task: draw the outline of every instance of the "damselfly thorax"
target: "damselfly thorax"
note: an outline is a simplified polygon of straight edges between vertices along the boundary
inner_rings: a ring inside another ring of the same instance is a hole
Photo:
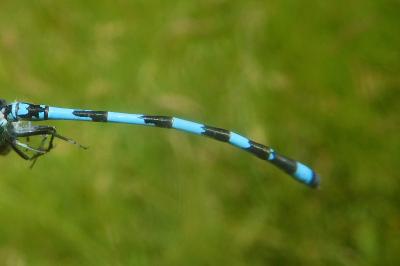
[[[35,164],[36,160],[41,156],[49,152],[53,149],[54,145],[53,143],[55,138],[59,138],[72,144],[78,144],[80,147],[85,148],[72,139],[62,136],[58,134],[55,127],[49,126],[33,125],[31,121],[7,121],[7,113],[5,109],[6,104],[3,99],[0,103],[2,103],[0,115],[0,155],[6,155],[12,149],[23,159],[32,161],[31,167]]]

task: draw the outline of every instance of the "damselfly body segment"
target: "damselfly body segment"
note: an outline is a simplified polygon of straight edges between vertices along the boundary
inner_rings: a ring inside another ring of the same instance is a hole
[[[225,142],[250,153],[261,159],[271,163],[291,176],[296,180],[311,187],[318,187],[320,178],[313,170],[304,164],[286,157],[277,153],[274,149],[258,143],[234,132],[225,129],[209,126],[199,123],[175,117],[167,116],[160,116],[112,112],[62,108],[21,102],[16,102],[9,104],[5,100],[0,100],[0,154],[6,154],[12,149],[25,160],[30,160],[34,163],[41,156],[49,152],[53,147],[53,140],[57,138],[85,148],[72,139],[59,135],[54,127],[50,126],[46,126],[32,125],[31,122],[49,120],[67,120],[120,123],[170,128],[198,135],[206,136],[219,141]],[[41,140],[39,144],[35,146],[29,144],[29,137],[40,136]]]

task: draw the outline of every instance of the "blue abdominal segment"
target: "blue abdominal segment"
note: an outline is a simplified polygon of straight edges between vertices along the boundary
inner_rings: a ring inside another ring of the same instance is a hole
[[[317,185],[319,182],[318,177],[313,170],[309,167],[299,162],[296,163],[297,166],[294,175],[299,181],[309,185],[312,186]]]
[[[139,114],[131,114],[112,112],[108,112],[108,122],[121,123],[133,124],[140,125],[145,125],[145,122],[143,118],[142,119],[143,115]]]
[[[296,167],[297,165],[294,175],[296,177],[300,180],[306,183],[310,183],[312,181],[313,175],[314,175],[312,170],[304,164],[297,162]]]
[[[51,120],[78,120],[76,117],[77,116],[73,115],[74,110],[72,109],[61,108],[53,107],[49,107],[49,112],[48,119]],[[80,120],[83,121],[90,121],[90,119],[88,118],[86,119],[82,117]]]
[[[199,135],[204,133],[205,132],[204,127],[204,125],[194,122],[193,122],[178,118],[173,118],[173,120],[172,127],[175,129],[191,133]]]
[[[229,142],[233,145],[240,148],[245,149],[247,149],[251,147],[250,140],[240,135],[233,132],[231,132]]]

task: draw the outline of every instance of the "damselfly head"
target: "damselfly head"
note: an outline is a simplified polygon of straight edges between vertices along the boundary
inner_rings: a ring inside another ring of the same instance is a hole
[[[8,124],[7,123],[5,116],[3,112],[5,111],[5,108],[7,104],[7,101],[3,99],[0,99],[0,127],[4,127]]]
[[[5,155],[9,153],[11,149],[10,145],[6,141],[6,128],[8,123],[3,112],[4,108],[7,104],[7,103],[4,99],[0,99],[0,155]]]
[[[0,99],[0,108],[5,107],[3,106],[7,105],[7,101],[3,99]]]
[[[8,154],[11,150],[11,146],[6,142],[4,141],[0,141],[0,155],[4,155],[3,156]]]

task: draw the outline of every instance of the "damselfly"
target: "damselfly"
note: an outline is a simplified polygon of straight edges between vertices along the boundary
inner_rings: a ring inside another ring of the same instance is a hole
[[[16,102],[8,104],[5,100],[0,100],[0,154],[7,154],[12,148],[22,159],[33,161],[33,165],[38,158],[51,151],[54,139],[57,138],[85,148],[72,139],[62,136],[58,134],[55,127],[34,125],[30,122],[48,120],[67,120],[120,123],[152,126],[164,128],[170,128],[198,135],[206,136],[219,141],[225,142],[248,152],[261,159],[266,160],[287,173],[296,180],[305,184],[311,187],[318,187],[320,179],[318,175],[308,166],[279,154],[271,148],[251,140],[234,132],[228,130],[169,116],[161,116],[100,111],[61,108],[44,105],[39,105],[21,102]],[[30,138],[35,136],[40,136],[40,142],[34,146],[29,142]]]

